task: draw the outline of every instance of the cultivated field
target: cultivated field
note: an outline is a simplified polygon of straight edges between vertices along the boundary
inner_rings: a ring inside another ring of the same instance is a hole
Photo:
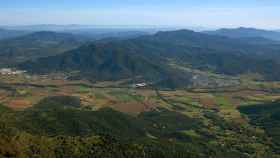
[[[0,76],[0,92],[1,104],[16,109],[22,109],[30,107],[34,105],[44,98],[51,96],[76,96],[80,98],[83,106],[93,109],[99,109],[105,107],[110,107],[116,110],[132,114],[138,114],[142,112],[151,110],[160,107],[164,107],[172,110],[181,112],[191,116],[199,116],[201,110],[207,109],[216,111],[226,118],[236,118],[236,120],[241,119],[240,113],[235,109],[240,106],[247,106],[260,103],[264,103],[274,101],[280,99],[280,83],[276,82],[271,83],[263,82],[253,82],[247,81],[238,86],[232,87],[209,88],[170,90],[158,90],[151,87],[135,88],[131,85],[124,85],[122,81],[114,82],[91,83],[84,80],[73,81],[65,79],[67,78],[60,74],[54,74],[47,76],[29,75],[23,74],[11,76],[4,75]]]

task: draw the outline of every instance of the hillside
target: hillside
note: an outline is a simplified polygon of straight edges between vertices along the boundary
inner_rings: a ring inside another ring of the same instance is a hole
[[[68,50],[70,50],[80,46],[80,45],[86,41],[86,39],[82,37],[72,35],[72,34],[49,32],[44,31],[42,32],[37,32],[14,38],[3,40],[0,41],[0,64],[5,65],[9,64],[13,64],[26,61],[27,60],[32,60],[37,58],[51,56],[59,54]]]
[[[260,37],[272,40],[276,40],[279,41],[280,39],[280,33],[276,31],[271,31],[259,29],[252,28],[248,28],[240,27],[241,28],[231,29],[221,29],[213,31],[205,31],[204,33],[210,34],[213,35],[218,35],[230,37],[235,38],[241,38],[256,37]]]
[[[121,47],[116,47],[113,45],[105,43],[107,44],[93,44],[87,45],[63,54],[57,56],[42,58],[37,61],[33,62],[28,62],[20,65],[20,69],[24,69],[34,73],[64,72],[69,72],[78,71],[79,73],[71,77],[78,78],[85,78],[92,81],[116,80],[127,79],[129,78],[135,80],[145,80],[151,82],[157,82],[163,80],[167,80],[174,75],[178,77],[173,79],[177,81],[181,80],[186,83],[188,82],[188,76],[179,75],[179,73],[171,68],[162,64],[161,65],[161,61],[153,61],[149,59],[144,56],[133,54],[126,52],[126,49]]]
[[[234,76],[242,74],[255,73],[261,74],[265,80],[280,80],[280,71],[272,68],[279,67],[279,60],[275,57],[279,57],[280,45],[264,45],[250,44],[238,40],[220,36],[209,35],[186,30],[180,30],[178,31],[162,32],[149,36],[144,36],[133,39],[125,40],[113,40],[105,42],[98,42],[94,44],[89,44],[57,56],[42,58],[36,61],[23,63],[19,67],[34,73],[65,72],[78,71],[80,77],[95,80],[116,80],[128,78],[134,78],[138,76],[142,77],[146,80],[151,81],[160,81],[164,80],[175,83],[175,86],[186,86],[191,76],[188,72],[178,68],[180,66]]]
[[[272,139],[272,140],[275,144],[279,145],[280,137],[279,133],[280,127],[280,105],[279,101],[274,101],[276,102],[262,104],[256,105],[255,106],[241,107],[239,109],[242,113],[246,114],[250,119],[251,123],[259,127],[263,128]],[[279,151],[280,148],[278,147],[275,149]]]

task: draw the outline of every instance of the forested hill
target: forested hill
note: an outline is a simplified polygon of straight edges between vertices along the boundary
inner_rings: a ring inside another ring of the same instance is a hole
[[[217,73],[231,75],[238,75],[248,73],[248,72],[261,74],[267,80],[280,80],[280,73],[278,69],[273,69],[280,66],[278,58],[279,56],[280,45],[261,45],[244,42],[242,40],[219,36],[203,34],[187,30],[180,30],[178,31],[160,32],[151,36],[144,36],[133,39],[125,40],[116,40],[86,45],[79,48],[60,55],[45,58],[32,62],[27,62],[20,65],[20,68],[25,69],[31,72],[40,73],[44,73],[56,71],[66,72],[73,71],[78,71],[84,76],[98,80],[108,80],[134,77],[139,76],[146,78],[158,80],[170,76],[182,79],[182,76],[187,76],[175,68],[170,66],[170,61],[179,65],[191,65],[192,68],[210,71]]]
[[[9,64],[13,65],[17,63],[24,62],[24,61],[36,59],[42,57],[53,56],[78,47],[88,40],[83,37],[65,33],[61,33],[45,31],[37,32],[29,34],[23,35],[22,36],[8,39],[0,40],[0,64],[5,65]]]

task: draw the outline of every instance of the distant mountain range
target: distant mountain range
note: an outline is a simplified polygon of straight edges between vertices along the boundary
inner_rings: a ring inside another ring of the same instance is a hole
[[[235,38],[240,38],[257,37],[261,37],[273,40],[277,40],[280,41],[280,32],[274,31],[263,30],[261,29],[249,28],[239,27],[241,28],[231,29],[221,29],[214,31],[205,31],[204,33],[210,34],[213,35],[218,35],[230,37]]]
[[[135,38],[140,36],[152,34],[150,31],[145,32],[146,30],[141,31],[133,30],[127,30],[109,29],[82,29],[80,30],[68,30],[63,32],[67,33],[71,33],[75,35],[78,35],[90,38],[96,40],[109,39],[113,38],[120,39],[126,39]]]
[[[123,38],[132,37],[137,37],[134,35],[141,35],[153,33],[157,32],[159,30],[163,30],[161,29],[156,29],[147,27],[125,26],[105,26],[85,25],[51,25],[45,24],[47,25],[36,25],[16,26],[2,26],[2,28],[10,31],[10,32],[14,31],[21,30],[25,32],[38,32],[45,31],[60,32],[81,35],[97,39],[99,39],[111,37],[125,37]]]
[[[72,30],[91,29],[104,29],[102,30],[111,29],[127,29],[140,28],[138,29],[145,28],[153,28],[150,26],[139,26],[121,25],[88,25],[72,24],[66,25],[48,24],[40,24],[36,25],[18,25],[4,26],[0,26],[1,28],[15,30],[23,30],[42,31],[59,31]]]
[[[177,67],[189,65],[191,68],[210,71],[221,74],[234,75],[238,75],[250,72],[262,74],[266,80],[280,80],[280,71],[274,68],[280,67],[279,56],[280,45],[270,44],[261,45],[254,44],[237,39],[195,32],[187,30],[180,30],[178,31],[160,32],[154,35],[137,37],[137,38],[125,40],[115,40],[103,42],[98,42],[91,44],[85,45],[81,47],[59,55],[39,59],[35,61],[22,63],[19,67],[35,73],[64,72],[78,71],[80,77],[95,80],[115,80],[127,78],[135,78],[139,76],[148,81],[166,81],[173,86],[182,86],[187,84],[190,78],[190,74]]]

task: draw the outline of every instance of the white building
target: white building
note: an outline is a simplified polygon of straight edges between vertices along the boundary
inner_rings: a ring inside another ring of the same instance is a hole
[[[133,86],[136,88],[146,87],[148,85],[145,83],[138,83]]]

